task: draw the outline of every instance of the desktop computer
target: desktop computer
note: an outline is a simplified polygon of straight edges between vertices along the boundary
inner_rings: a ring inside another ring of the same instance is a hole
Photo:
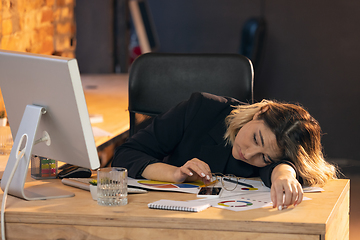
[[[36,189],[26,188],[25,182],[31,156],[36,155],[91,169],[97,169],[100,165],[83,90],[78,67],[76,59],[20,52],[0,50],[0,86],[3,96],[14,143],[1,182],[1,187],[4,191],[8,184],[8,194],[29,200],[74,196],[72,193],[65,193],[59,189],[41,187]]]

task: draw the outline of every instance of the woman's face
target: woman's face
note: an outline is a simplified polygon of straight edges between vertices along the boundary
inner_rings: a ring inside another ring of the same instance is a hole
[[[235,141],[233,145],[232,152],[234,158],[245,162],[254,166],[260,167],[264,167],[272,163],[277,160],[281,157],[281,152],[277,144],[276,137],[275,135],[265,123],[263,120],[257,119],[257,113],[254,117],[254,119],[247,123],[241,128],[236,136]]]

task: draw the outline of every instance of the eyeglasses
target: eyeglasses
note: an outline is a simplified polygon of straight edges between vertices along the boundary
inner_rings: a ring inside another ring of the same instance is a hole
[[[225,175],[221,173],[212,173],[212,179],[221,183],[224,189],[228,191],[233,191],[239,185],[241,185],[250,188],[255,188],[252,185],[241,182],[238,181],[242,178],[240,178],[232,174],[227,174]]]

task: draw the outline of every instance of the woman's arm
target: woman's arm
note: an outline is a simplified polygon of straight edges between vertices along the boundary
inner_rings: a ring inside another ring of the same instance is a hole
[[[271,190],[271,197],[273,204],[273,208],[277,207],[280,210],[284,209],[293,204],[296,206],[302,202],[303,197],[303,193],[302,186],[296,178],[296,173],[293,167],[287,164],[278,164],[273,170],[271,176],[271,183],[272,181]]]
[[[173,152],[182,140],[186,128],[196,114],[201,106],[204,97],[200,93],[196,93],[191,96],[189,100],[181,103],[167,112],[155,118],[152,124],[140,131],[119,147],[117,149],[114,155],[112,166],[119,166],[127,168],[129,176],[133,178],[138,178],[145,177],[151,179],[156,179],[152,176],[159,176],[158,179],[173,179],[163,172],[170,171],[175,168],[169,167],[166,163],[161,164],[164,160],[164,158]],[[161,170],[155,172],[157,166]],[[145,170],[149,173],[142,174]],[[178,181],[182,177],[177,177]],[[162,177],[162,174],[167,176]],[[150,169],[146,167],[151,166]]]
[[[151,179],[160,181],[177,182],[187,182],[191,181],[202,180],[206,183],[211,180],[211,171],[209,166],[204,162],[196,158],[187,161],[182,167],[178,167],[164,163],[156,163],[148,165],[143,171],[142,176],[147,179]]]

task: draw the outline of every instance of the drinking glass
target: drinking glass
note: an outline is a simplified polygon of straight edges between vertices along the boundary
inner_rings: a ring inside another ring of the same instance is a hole
[[[112,167],[110,168],[101,168],[97,170],[97,201],[99,205],[106,206],[119,206],[128,204],[127,193],[127,168],[122,168]]]

